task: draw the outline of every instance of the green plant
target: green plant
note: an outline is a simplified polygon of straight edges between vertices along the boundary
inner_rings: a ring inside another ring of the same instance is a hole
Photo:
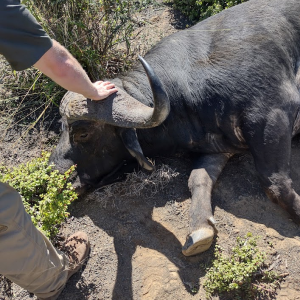
[[[223,10],[238,4],[248,1],[249,0],[182,0],[165,0],[166,3],[172,4],[173,8],[180,11],[190,19],[190,21],[196,22],[216,14]]]
[[[32,221],[37,228],[43,232],[46,236],[51,237],[58,233],[59,226],[69,214],[67,211],[68,207],[73,200],[77,199],[77,195],[68,179],[73,171],[75,170],[75,166],[73,166],[63,174],[59,174],[58,170],[53,170],[54,165],[48,165],[49,153],[44,152],[40,158],[33,159],[29,162],[10,169],[3,166],[0,167],[0,181],[7,183],[16,189],[20,194],[26,211],[31,217]]]
[[[257,238],[252,237],[252,233],[248,233],[244,238],[238,237],[236,246],[233,248],[230,256],[226,256],[222,248],[218,245],[216,246],[215,253],[215,258],[211,267],[207,270],[206,279],[204,283],[204,288],[207,292],[207,296],[210,297],[215,294],[229,294],[231,299],[237,299],[250,300],[273,296],[279,284],[281,277],[265,267],[265,261],[267,256],[265,252],[260,251],[257,245]]]
[[[135,12],[150,3],[150,1],[118,0],[48,0],[44,1],[40,0],[23,0],[24,3],[50,36],[54,38],[67,48],[76,58],[84,68],[93,81],[113,76],[129,67],[132,61],[132,54],[130,46],[130,41],[133,37],[136,22],[133,17]]]

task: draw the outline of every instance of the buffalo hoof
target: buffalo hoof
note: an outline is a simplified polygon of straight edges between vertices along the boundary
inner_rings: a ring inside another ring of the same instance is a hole
[[[214,235],[214,229],[211,227],[205,227],[200,229],[193,232],[189,235],[187,237],[185,244],[182,249],[182,253],[186,256],[192,256],[203,252],[209,249],[213,241]]]

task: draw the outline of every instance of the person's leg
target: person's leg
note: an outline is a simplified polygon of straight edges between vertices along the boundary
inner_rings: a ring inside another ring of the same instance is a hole
[[[6,184],[0,183],[0,273],[23,288],[33,293],[40,299],[52,299],[51,297],[58,294],[64,287],[67,280],[70,276],[69,264],[67,256],[54,248],[47,238],[40,232],[35,227],[31,221],[30,216],[26,213],[19,194],[12,188]],[[84,244],[83,251],[86,255],[88,242],[84,239]]]

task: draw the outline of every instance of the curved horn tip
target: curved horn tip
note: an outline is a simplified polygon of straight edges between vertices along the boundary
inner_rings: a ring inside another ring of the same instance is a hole
[[[139,55],[138,54],[138,58],[141,63],[143,66],[148,76],[157,76],[154,74],[154,70],[153,72],[152,68],[144,58]]]

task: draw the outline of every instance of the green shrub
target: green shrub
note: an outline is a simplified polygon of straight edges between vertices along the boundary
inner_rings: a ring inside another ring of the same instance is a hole
[[[69,214],[67,211],[68,207],[73,200],[77,199],[77,195],[68,179],[75,168],[75,166],[73,166],[63,174],[59,174],[57,170],[53,170],[54,165],[48,165],[48,160],[51,153],[43,153],[41,158],[34,159],[29,162],[10,169],[3,166],[0,167],[0,181],[7,183],[16,189],[20,194],[26,211],[31,217],[32,221],[37,228],[43,232],[46,236],[51,237],[58,233],[59,226]]]
[[[246,0],[167,0],[164,2],[172,4],[173,8],[180,11],[190,19],[190,21],[196,22],[216,14],[223,10],[233,6],[248,1]]]
[[[135,24],[133,17],[134,12],[150,1],[118,0],[31,0],[23,1],[50,36],[62,44],[71,52],[85,69],[93,81],[106,77],[110,77],[127,68],[130,63],[130,40],[133,36]]]
[[[246,300],[259,299],[264,296],[273,296],[276,290],[279,285],[280,277],[270,270],[266,269],[265,265],[265,261],[267,257],[265,252],[260,251],[257,245],[257,238],[252,237],[252,233],[248,233],[244,238],[237,237],[237,244],[232,250],[231,256],[227,257],[220,246],[216,245],[215,258],[211,267],[207,270],[206,279],[204,283],[204,289],[206,290],[208,297],[217,294],[223,295],[224,294],[230,295],[230,299],[241,299]]]

